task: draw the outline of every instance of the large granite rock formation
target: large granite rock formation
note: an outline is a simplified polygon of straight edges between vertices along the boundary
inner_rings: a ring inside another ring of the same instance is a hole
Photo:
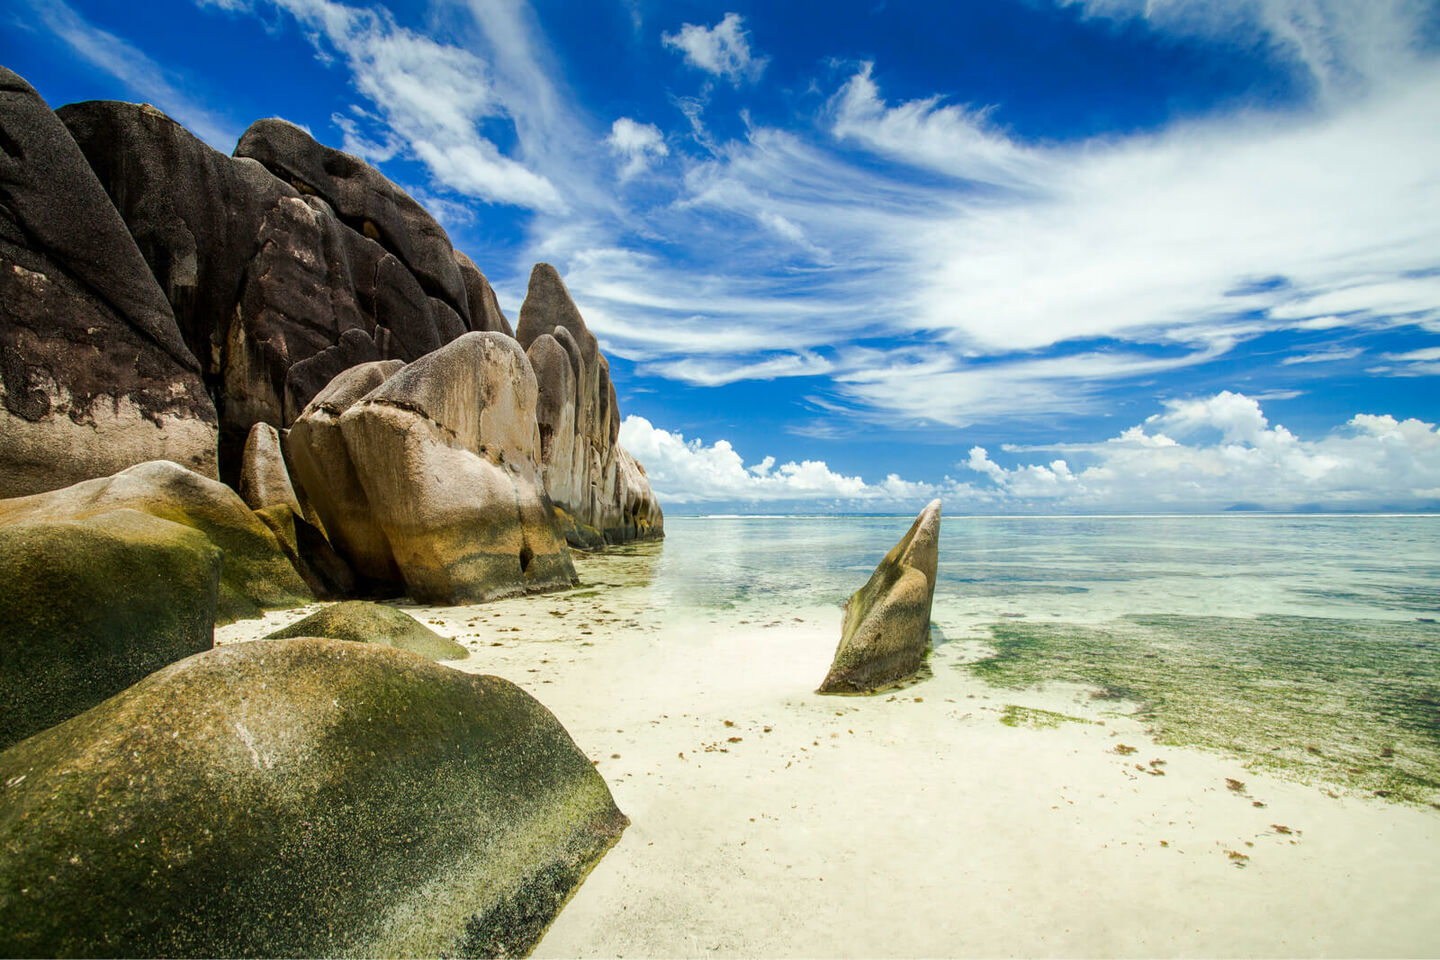
[[[404,612],[384,604],[355,600],[334,604],[268,635],[266,639],[282,639],[304,637],[323,637],[365,643],[375,643],[409,651],[433,660],[465,659],[470,654],[463,646],[438,634]]]
[[[919,669],[929,645],[931,608],[938,564],[938,543],[942,501],[935,499],[923,509],[906,534],[880,562],[867,584],[850,597],[846,605],[842,629],[842,637],[829,672],[817,693],[869,693],[909,677]]]
[[[312,592],[289,561],[274,533],[252,512],[231,488],[170,462],[157,461],[137,465],[111,476],[36,495],[0,501],[0,526],[23,523],[80,521],[123,509],[137,510],[197,530],[224,553],[217,618],[223,622],[258,614],[261,608],[288,607],[311,601]]]
[[[81,713],[164,666],[212,647],[222,554],[202,533],[189,527],[133,510],[117,509],[76,520],[31,521],[0,526],[0,749]]]
[[[0,306],[0,498],[25,495],[104,475],[145,460],[168,458],[208,476],[216,476],[216,412],[201,380],[200,367],[181,336],[169,304],[136,245],[75,141],[32,87],[14,73],[0,67]]]
[[[449,603],[474,602],[520,592],[560,588],[575,583],[574,570],[562,535],[557,529],[535,455],[539,447],[534,373],[515,340],[499,333],[471,333],[397,371],[373,366],[349,371],[319,395],[298,420],[290,436],[293,459],[305,490],[326,490],[313,501],[328,531],[358,570],[373,578],[386,571],[388,557],[411,596],[422,602]],[[380,380],[361,396],[358,391]]]
[[[663,516],[642,468],[618,443],[620,417],[609,365],[555,268],[542,262],[533,268],[516,332],[536,373],[540,397],[537,412],[541,434],[541,463],[546,487],[554,504],[566,514],[561,519],[572,545],[585,547],[663,535]]]
[[[549,711],[516,686],[498,678],[463,674],[401,650],[334,640],[259,641],[218,648],[170,666],[85,713],[0,753],[0,953],[11,956],[522,956],[626,824],[603,780]]]
[[[315,394],[340,372],[356,364],[388,358],[413,360],[471,329],[508,328],[482,273],[453,251],[443,230],[403,191],[360,160],[319,145],[299,128],[279,120],[260,121],[245,133],[233,159],[210,148],[152,106],[88,101],[58,111],[108,192],[168,298],[186,342],[202,363],[220,414],[222,474],[233,483],[242,445],[253,422],[287,427]],[[480,305],[478,324],[470,325],[472,299]]]

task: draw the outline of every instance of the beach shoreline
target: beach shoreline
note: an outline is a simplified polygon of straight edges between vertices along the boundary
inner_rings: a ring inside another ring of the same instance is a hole
[[[975,642],[940,644],[931,657],[932,677],[870,698],[814,695],[839,635],[839,605],[805,605],[760,618],[757,603],[689,610],[654,592],[649,573],[657,547],[576,557],[585,584],[576,591],[515,598],[472,607],[400,606],[425,624],[467,646],[471,656],[450,666],[512,679],[549,707],[601,772],[632,825],[581,887],[535,950],[535,956],[1397,956],[1429,954],[1440,939],[1440,814],[1431,808],[1323,793],[1324,788],[1249,770],[1233,755],[1155,744],[1133,705],[1095,698],[1093,689],[1068,683],[1023,690],[993,688],[960,665],[975,654]],[[253,639],[316,609],[312,606],[221,627],[218,642]]]

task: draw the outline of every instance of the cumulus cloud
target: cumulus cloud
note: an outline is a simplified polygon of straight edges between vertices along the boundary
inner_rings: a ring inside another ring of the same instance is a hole
[[[622,181],[628,180],[647,169],[654,159],[667,156],[669,151],[659,128],[653,124],[641,124],[628,117],[620,117],[613,122],[610,135],[606,139],[606,143],[612,152],[623,160],[619,176]]]
[[[751,51],[748,32],[743,27],[743,19],[738,13],[726,13],[721,21],[712,27],[685,23],[677,34],[663,33],[662,40],[663,45],[682,53],[686,63],[707,73],[728,79],[737,88],[744,83],[758,83],[769,57],[756,57]]]
[[[988,478],[995,501],[1014,509],[1038,505],[1053,509],[1121,511],[1219,509],[1238,503],[1258,504],[1273,509],[1321,506],[1332,509],[1416,508],[1433,506],[1440,498],[1440,428],[1417,419],[1398,420],[1390,415],[1359,414],[1320,439],[1303,440],[1281,425],[1271,425],[1256,399],[1227,391],[1209,397],[1167,401],[1164,411],[1102,443],[1062,445],[1065,452],[1092,462],[1080,469],[1061,458],[1046,464],[1020,464],[1008,469],[992,461],[983,447],[974,447],[960,466]]]
[[[838,474],[822,461],[789,461],[777,466],[772,455],[747,468],[740,454],[724,439],[708,445],[698,438],[687,441],[682,434],[658,428],[643,417],[627,416],[620,429],[620,442],[643,464],[656,495],[663,503],[685,505],[710,502],[741,502],[842,501],[858,503],[895,502],[934,497],[937,487],[930,484],[909,482],[892,473],[879,483],[868,483],[860,477]]]

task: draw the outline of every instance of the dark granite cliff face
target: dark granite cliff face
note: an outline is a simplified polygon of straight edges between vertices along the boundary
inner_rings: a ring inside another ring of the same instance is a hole
[[[414,199],[375,169],[279,119],[258,120],[226,157],[149,105],[94,100],[51,110],[21,78],[0,72],[0,303],[0,484],[0,498],[34,494],[110,475],[145,461],[170,460],[241,490],[313,590],[322,596],[400,587],[458,600],[570,581],[565,544],[588,548],[663,534],[663,519],[643,470],[618,444],[620,414],[606,359],[553,266],[536,265],[516,336],[485,276]],[[360,450],[339,473],[323,434],[329,401],[292,437],[290,428],[332,384],[379,363],[425,397],[445,395],[448,418],[481,425],[462,442],[442,428],[430,453],[364,452],[360,412],[383,404],[359,390],[345,443]],[[487,518],[516,512],[514,482],[479,484],[460,497],[429,488],[414,470],[382,493],[376,487],[394,463],[437,456],[494,458],[499,449],[525,488],[519,528],[500,538]],[[407,557],[435,555],[441,541],[515,561],[503,586],[481,571],[423,578]],[[493,338],[486,350],[461,350],[442,362],[420,360],[473,333]]]
[[[122,220],[72,137],[32,87],[14,73],[0,69],[0,319],[0,496],[26,495],[109,474],[139,462],[165,457],[214,478],[216,411],[201,379],[200,366],[180,334],[169,304]]]

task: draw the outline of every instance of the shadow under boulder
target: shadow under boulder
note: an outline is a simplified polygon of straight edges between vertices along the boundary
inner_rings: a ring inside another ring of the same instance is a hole
[[[309,638],[258,641],[213,649],[168,667],[85,713],[0,753],[0,948],[4,955],[287,956],[524,955],[576,887],[628,824],[602,779],[551,713],[518,687],[500,678],[462,674],[409,653],[371,644]]]
[[[0,750],[79,714],[165,666],[213,646],[213,629],[221,569],[221,552],[199,531],[134,510],[121,509],[74,521],[61,520],[0,526]]]

